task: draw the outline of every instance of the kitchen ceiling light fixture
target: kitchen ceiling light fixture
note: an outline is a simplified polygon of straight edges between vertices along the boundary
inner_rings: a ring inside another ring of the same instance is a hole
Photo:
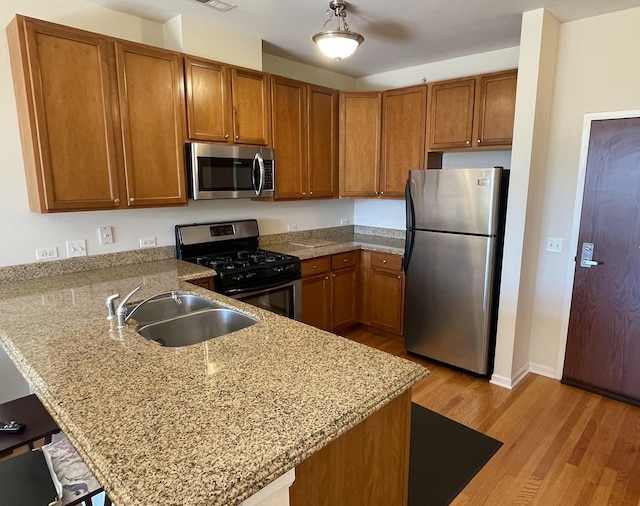
[[[361,34],[350,31],[348,23],[346,21],[346,14],[347,2],[343,0],[331,0],[327,12],[329,18],[322,27],[321,31],[312,36],[312,39],[316,44],[324,55],[337,61],[339,61],[352,55],[359,46],[365,40]],[[338,23],[337,30],[325,30],[325,28],[334,16],[338,18]]]

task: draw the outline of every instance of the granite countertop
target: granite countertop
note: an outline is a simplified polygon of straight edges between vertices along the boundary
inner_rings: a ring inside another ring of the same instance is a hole
[[[367,250],[400,255],[404,255],[404,239],[393,237],[382,237],[373,235],[361,234],[341,234],[324,237],[322,242],[318,242],[318,244],[325,242],[334,244],[307,246],[301,245],[307,242],[304,238],[300,239],[295,239],[287,241],[263,244],[263,248],[276,252],[290,254],[298,257],[302,260],[354,250]],[[308,244],[315,244],[312,240]]]
[[[259,490],[420,380],[427,370],[416,364],[186,283],[185,280],[211,275],[213,271],[177,260],[162,260],[0,284],[0,343],[118,506],[181,504],[203,505],[236,504]],[[175,289],[195,293],[258,318],[259,324],[207,342],[180,348],[164,348],[137,335],[134,325],[120,330],[106,318],[105,297],[111,293],[125,294],[141,283],[143,287],[134,298],[140,300],[158,292]]]

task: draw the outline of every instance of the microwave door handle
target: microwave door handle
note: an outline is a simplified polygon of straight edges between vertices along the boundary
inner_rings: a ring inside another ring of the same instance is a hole
[[[254,168],[256,160],[258,163],[260,176],[259,181],[258,187],[256,188],[255,178],[254,180],[254,189],[258,197],[264,188],[265,180],[265,170],[264,161],[260,153],[256,153],[254,160]]]

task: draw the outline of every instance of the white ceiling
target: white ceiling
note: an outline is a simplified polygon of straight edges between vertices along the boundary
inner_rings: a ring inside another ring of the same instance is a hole
[[[227,12],[222,12],[192,0],[86,0],[92,3],[152,20],[163,22],[179,14],[208,18],[227,27],[257,35],[264,41],[264,50],[269,53],[355,77],[363,76],[461,56],[519,45],[521,13],[543,7],[562,22],[570,21],[639,6],[640,0],[349,0],[347,20],[352,30],[362,34],[366,40],[353,56],[340,62],[334,62],[321,55],[309,37],[320,30],[326,19],[329,0],[230,0],[238,6]],[[336,26],[333,20],[328,27]]]

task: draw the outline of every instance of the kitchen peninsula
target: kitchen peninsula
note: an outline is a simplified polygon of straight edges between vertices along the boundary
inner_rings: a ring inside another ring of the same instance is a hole
[[[356,476],[362,467],[374,485],[368,488],[385,497],[406,497],[410,387],[427,374],[425,369],[418,365],[194,286],[187,281],[213,274],[210,270],[173,259],[161,260],[3,283],[0,292],[0,343],[118,506],[156,504],[237,504],[296,466],[296,481],[291,490],[291,504],[303,504],[305,491],[296,490],[296,486],[326,488],[326,483],[307,474],[309,461],[357,431],[376,429],[382,450],[375,438],[367,440],[367,450],[357,454],[344,452],[345,446],[333,453],[337,466]],[[195,293],[259,318],[257,325],[206,342],[179,348],[162,347],[137,335],[134,324],[122,330],[106,319],[105,297],[113,293],[125,294],[138,285],[144,286],[135,297],[140,300],[159,292],[178,289]],[[392,492],[382,482],[397,469],[400,486]],[[379,462],[385,450],[396,461]]]

